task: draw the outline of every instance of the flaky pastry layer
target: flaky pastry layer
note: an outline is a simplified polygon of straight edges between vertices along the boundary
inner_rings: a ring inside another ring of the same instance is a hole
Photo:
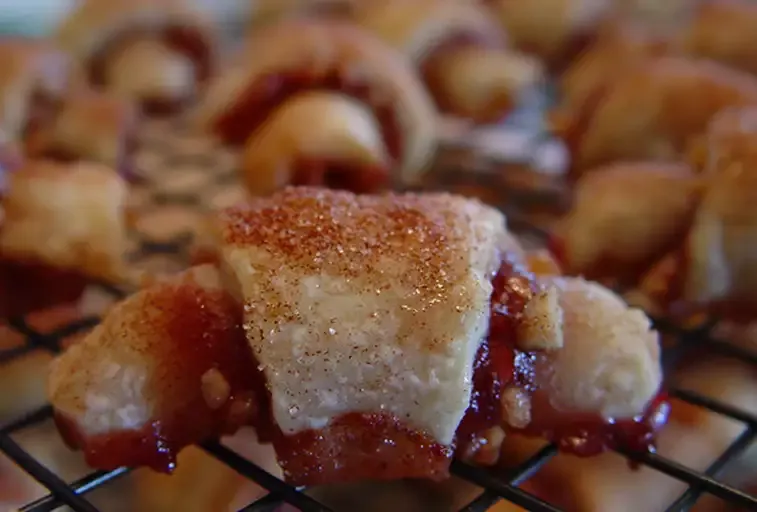
[[[503,215],[477,202],[445,194],[364,196],[314,189],[288,189],[274,196],[222,212],[217,226],[223,262],[245,305],[245,320],[248,338],[266,376],[271,395],[274,419],[286,434],[326,426],[331,419],[348,412],[384,411],[431,435],[441,444],[450,444],[470,400],[473,357],[487,330],[492,273],[497,269],[506,234]]]

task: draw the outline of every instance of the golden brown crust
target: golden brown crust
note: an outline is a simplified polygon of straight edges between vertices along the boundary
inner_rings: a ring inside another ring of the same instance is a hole
[[[552,64],[559,64],[581,48],[581,43],[591,37],[600,23],[612,11],[613,3],[609,0],[531,0],[527,1],[509,0],[492,0],[490,4],[517,48],[534,54]]]
[[[703,189],[703,182],[685,165],[645,162],[641,163],[620,163],[597,169],[583,176],[577,183],[574,205],[557,229],[557,235],[562,245],[564,263],[567,271],[595,278],[619,277],[625,279],[633,279],[650,264],[679,243],[686,232]]]
[[[470,401],[470,383],[474,356],[487,328],[493,277],[508,241],[503,214],[474,200],[446,194],[393,194],[369,196],[314,188],[288,188],[268,198],[256,198],[246,205],[221,211],[217,224],[222,265],[227,271],[228,285],[245,304],[247,337],[267,377],[276,423],[288,434],[325,427],[330,420],[361,412],[389,414],[391,419],[380,423],[391,430],[395,416],[407,427],[427,433],[440,444],[448,447]],[[350,432],[346,423],[336,430]]]
[[[66,54],[56,49],[48,40],[18,39],[0,40],[0,113],[0,125],[5,139],[12,142],[20,142],[30,124],[34,122],[35,111],[39,103],[55,103],[71,86],[78,76],[74,72],[70,60]]]
[[[32,161],[9,176],[7,190],[2,202],[4,213],[3,228],[0,232],[0,254],[5,258],[22,262],[34,262],[57,268],[75,271],[87,276],[119,282],[125,276],[124,259],[126,248],[125,208],[127,189],[125,182],[111,169],[97,164],[81,164],[65,165],[44,161]]]
[[[583,106],[583,112],[575,113],[574,121],[579,132],[573,134],[574,167],[579,170],[616,160],[673,159],[679,158],[689,143],[703,133],[713,116],[725,107],[746,105],[757,103],[757,79],[713,62],[673,57],[661,57],[644,61],[603,86],[594,100]]]
[[[211,85],[207,95],[196,113],[198,125],[208,131],[214,131],[219,120],[242,104],[251,87],[261,87],[262,81],[274,77],[300,77],[297,85],[307,90],[307,83],[320,83],[336,75],[343,83],[367,90],[369,107],[388,110],[395,118],[403,150],[397,166],[398,179],[414,182],[425,168],[435,147],[437,114],[422,85],[407,62],[399,55],[369,34],[350,24],[329,20],[291,20],[267,27],[252,35],[235,63]],[[312,119],[297,128],[308,133],[317,132],[320,123],[318,119]],[[247,144],[254,144],[256,128],[258,133],[266,129],[266,124],[241,128],[253,133]],[[277,169],[265,168],[248,172],[276,173]],[[342,155],[335,155],[335,160],[339,161]]]
[[[461,2],[454,0],[423,0],[415,2],[392,1],[370,2],[357,8],[354,17],[359,24],[374,33],[409,57],[424,72],[426,83],[440,108],[451,114],[483,122],[497,120],[516,104],[523,92],[542,78],[542,70],[538,61],[509,49],[506,35],[484,7],[473,2]]]
[[[676,36],[677,43],[681,51],[689,55],[711,59],[741,70],[757,74],[757,32],[754,28],[757,24],[757,5],[747,0],[700,1],[694,15]]]

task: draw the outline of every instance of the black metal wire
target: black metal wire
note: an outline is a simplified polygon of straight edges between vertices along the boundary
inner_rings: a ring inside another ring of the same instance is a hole
[[[688,510],[703,493],[710,493],[729,503],[757,511],[757,498],[719,482],[716,477],[731,463],[741,455],[757,437],[757,416],[739,408],[685,389],[675,388],[669,391],[671,397],[744,424],[744,432],[703,472],[698,472],[654,453],[622,452],[629,459],[686,483],[689,487],[666,509],[671,512]],[[11,435],[28,427],[50,419],[53,412],[48,405],[0,427],[0,450],[49,490],[50,494],[20,508],[24,512],[44,512],[66,504],[76,512],[92,512],[98,510],[84,498],[86,494],[128,474],[129,469],[121,468],[107,472],[98,470],[68,485],[14,441]],[[504,499],[533,512],[560,512],[557,507],[519,488],[523,483],[536,474],[557,452],[555,445],[548,445],[518,467],[500,473],[454,461],[450,468],[454,475],[480,486],[481,494],[462,508],[460,512],[483,512],[500,500]],[[274,510],[283,503],[288,503],[303,511],[329,511],[327,507],[306,494],[303,489],[294,488],[228,448],[216,442],[201,445],[207,453],[269,491],[267,495],[243,508],[239,512],[266,512]],[[710,324],[691,330],[684,330],[658,321],[655,326],[679,339],[678,344],[664,352],[664,364],[668,368],[693,348],[704,346],[726,356],[757,365],[757,354],[712,338]],[[98,318],[84,318],[49,333],[38,332],[23,319],[11,319],[8,325],[27,339],[24,345],[0,352],[0,364],[15,360],[34,350],[60,351],[60,342],[67,337],[84,331],[96,325]],[[510,229],[542,240],[549,234],[519,214],[520,208],[549,201],[538,194],[521,195],[501,206],[507,212]],[[167,243],[153,243],[143,240],[137,258],[146,255],[173,253],[185,249],[187,240],[182,237]],[[475,184],[486,187],[498,186],[494,175],[475,176]],[[124,296],[125,290],[102,283],[99,287],[116,298]],[[456,169],[447,169],[450,176],[468,175],[470,184],[470,173]],[[178,202],[163,197],[162,202]],[[178,201],[189,202],[186,197]]]

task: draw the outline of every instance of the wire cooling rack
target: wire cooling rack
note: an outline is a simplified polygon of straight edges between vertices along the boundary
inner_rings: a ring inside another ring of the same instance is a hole
[[[207,208],[235,202],[239,196],[233,168],[233,156],[209,145],[207,141],[182,134],[179,128],[158,125],[144,132],[143,148],[137,164],[144,182],[134,188],[133,201],[144,214],[135,231],[131,260],[136,264],[150,261],[172,261],[178,268],[184,264],[190,244],[193,220]],[[505,173],[496,172],[493,162],[503,155],[481,156],[481,151],[472,152],[459,147],[445,150],[436,170],[424,188],[483,192],[484,199],[497,204],[508,214],[511,227],[528,242],[543,243],[546,229],[531,215],[527,216],[522,212],[549,211],[559,202],[558,187],[551,187],[552,179],[543,179],[536,188],[525,173],[519,179],[517,164]],[[705,471],[699,472],[673,460],[654,453],[621,453],[630,460],[683,482],[687,489],[667,507],[670,512],[688,510],[704,494],[709,493],[739,508],[757,511],[757,498],[717,480],[726,468],[745,452],[757,435],[757,415],[694,392],[674,387],[668,391],[672,397],[743,424],[743,431]],[[48,490],[48,494],[20,508],[23,512],[44,512],[67,506],[77,512],[92,512],[98,510],[87,497],[92,491],[112,485],[114,481],[130,473],[128,468],[94,472],[74,481],[66,481],[25,449],[14,438],[15,434],[51,418],[53,412],[49,406],[42,407],[0,427],[0,451]],[[465,512],[485,511],[503,498],[529,511],[552,512],[561,509],[519,488],[558,454],[554,445],[547,445],[516,468],[496,472],[455,461],[450,469],[454,475],[481,488],[478,496],[460,509]],[[206,453],[267,490],[268,494],[240,510],[250,512],[272,511],[286,503],[302,511],[327,511],[331,508],[309,495],[307,489],[292,487],[220,442],[210,442],[200,446]],[[9,363],[35,350],[59,353],[63,340],[86,331],[98,323],[98,318],[91,315],[47,333],[35,328],[26,319],[16,318],[9,321],[9,326],[25,339],[23,344],[0,352],[0,364]],[[661,323],[658,328],[676,341],[664,350],[664,365],[669,368],[689,351],[703,347],[752,365],[757,365],[757,355],[739,347],[714,340],[709,326],[682,331]],[[521,163],[550,149],[543,140],[531,136],[514,143],[523,156],[514,158]],[[117,300],[129,291],[100,286],[100,291]],[[180,211],[194,211],[188,217],[175,214]],[[174,133],[167,139],[164,133]]]

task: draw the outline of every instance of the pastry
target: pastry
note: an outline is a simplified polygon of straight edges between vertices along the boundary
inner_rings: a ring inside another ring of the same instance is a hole
[[[629,309],[612,291],[581,279],[531,275],[519,262],[502,214],[474,200],[443,194],[361,196],[316,188],[291,188],[221,212],[214,220],[218,265],[205,265],[141,291],[112,310],[99,328],[53,363],[48,390],[63,434],[73,446],[82,448],[90,465],[101,468],[130,464],[171,471],[177,449],[248,423],[256,427],[260,439],[272,442],[287,480],[298,485],[412,477],[438,479],[447,476],[451,455],[482,464],[495,463],[505,431],[519,431],[553,440],[564,449],[586,456],[620,445],[645,450],[664,418],[664,404],[657,398],[661,379],[658,337],[641,311]]]
[[[568,105],[557,114],[561,121],[556,131],[569,145],[573,159],[573,172],[579,173],[596,166],[619,160],[644,160],[648,159],[673,160],[680,158],[692,141],[703,134],[713,116],[725,107],[742,106],[757,103],[757,78],[713,62],[680,57],[659,57],[647,59],[599,82],[587,96],[587,100],[577,105]]]
[[[423,0],[412,2],[397,0],[367,2],[355,9],[354,19],[409,57],[422,72],[427,86],[438,106],[443,112],[482,123],[498,121],[516,105],[523,92],[540,82],[543,76],[540,62],[534,58],[519,53],[509,47],[505,33],[489,15],[485,8],[473,2],[461,2],[457,0]]]
[[[757,310],[757,297],[754,278],[757,261],[753,256],[756,224],[755,219],[757,200],[753,189],[757,184],[757,172],[753,166],[757,161],[757,108],[722,111],[713,121],[707,134],[708,152],[703,172],[708,177],[708,186],[699,206],[686,242],[679,269],[681,282],[677,285],[682,295],[679,299],[689,306],[702,306],[721,315],[753,318]]]
[[[0,46],[0,130],[4,144],[13,144],[20,148],[28,141],[34,141],[40,130],[56,113],[62,98],[73,85],[77,77],[67,56],[47,41],[33,39],[1,38]]]
[[[675,40],[680,51],[688,55],[714,60],[743,71],[757,74],[757,56],[754,51],[757,46],[757,33],[754,28],[757,24],[757,5],[748,0],[706,0],[693,3],[698,6],[688,20],[675,34]]]
[[[84,67],[91,85],[105,88],[118,95],[139,101],[146,111],[153,114],[172,113],[194,98],[212,74],[216,63],[215,36],[212,26],[190,1],[179,0],[87,0],[80,3],[58,29],[57,43]]]
[[[686,164],[651,162],[609,164],[583,175],[576,183],[573,200],[570,210],[554,229],[552,244],[564,271],[572,275],[582,275],[591,279],[608,280],[626,286],[635,284],[646,271],[669,251],[679,246],[685,238],[704,189],[703,180]]]
[[[57,115],[40,135],[36,143],[37,147],[27,149],[31,157],[52,159],[65,162],[82,160],[99,163],[117,170],[124,176],[133,176],[133,164],[132,159],[137,143],[138,112],[134,104],[108,93],[82,89],[68,95],[64,100]]]
[[[363,30],[346,23],[330,20],[291,20],[267,27],[253,34],[234,64],[214,81],[195,115],[196,124],[231,145],[243,145],[241,169],[246,186],[252,194],[267,194],[285,185],[323,185],[363,192],[384,188],[393,182],[414,182],[427,165],[435,145],[437,112],[413,71],[401,56]]]
[[[493,13],[501,22],[517,48],[540,57],[552,67],[559,68],[578,54],[594,36],[597,28],[615,8],[615,0],[487,0],[483,3],[490,5]]]
[[[757,261],[751,256],[755,213],[751,210],[757,202],[753,190],[757,183],[754,163],[757,158],[757,107],[725,109],[715,116],[704,133],[693,141],[693,147],[686,151],[692,165],[656,162],[617,164],[585,174],[577,181],[574,205],[555,230],[554,248],[566,272],[614,282],[633,289],[633,296],[653,312],[684,318],[700,311],[738,321],[752,320],[757,312],[757,298],[752,290],[757,286],[752,277]]]
[[[0,230],[0,317],[16,316],[61,303],[72,302],[79,298],[86,284],[93,279],[116,282],[124,277],[123,258],[126,249],[125,216],[126,185],[119,176],[110,169],[96,164],[83,163],[68,165],[46,161],[31,161],[8,175],[7,185],[2,198],[3,221]]]
[[[666,510],[687,491],[688,484],[649,466],[633,467],[626,456],[614,453],[607,453],[594,458],[579,459],[559,453],[528,481],[537,497],[562,510],[586,512],[629,512]],[[672,399],[669,425],[659,434],[656,456],[699,473],[706,471],[747,428],[744,424],[690,403]],[[686,366],[669,377],[673,386],[751,414],[757,413],[757,404],[753,390],[756,382],[752,365],[730,358],[720,357],[705,351],[686,361]],[[728,485],[753,481],[756,475],[754,453],[747,453],[733,461],[718,476],[717,480]],[[523,461],[540,447],[539,443],[511,435],[504,444],[503,459],[516,463]],[[724,501],[713,499],[714,503],[707,503],[712,496],[704,493],[692,509],[698,512],[720,512],[737,509],[726,508]],[[749,507],[739,507],[743,511]]]

